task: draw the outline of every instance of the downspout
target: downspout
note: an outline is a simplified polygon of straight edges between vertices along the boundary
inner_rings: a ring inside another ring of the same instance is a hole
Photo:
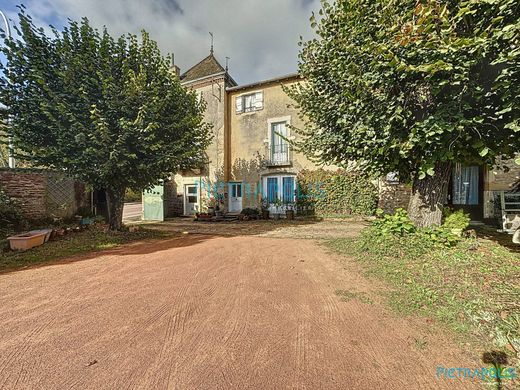
[[[224,210],[228,210],[228,198],[229,184],[231,168],[231,122],[230,124],[231,112],[230,95],[227,91],[227,88],[224,88]],[[227,76],[226,74],[225,85],[227,82]]]

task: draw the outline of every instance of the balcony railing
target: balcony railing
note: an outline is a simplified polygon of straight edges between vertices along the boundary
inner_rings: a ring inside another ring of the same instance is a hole
[[[268,147],[268,151],[267,155],[269,160],[267,161],[269,166],[284,166],[292,164],[292,155],[290,147],[288,144],[281,144],[277,145],[272,145]]]

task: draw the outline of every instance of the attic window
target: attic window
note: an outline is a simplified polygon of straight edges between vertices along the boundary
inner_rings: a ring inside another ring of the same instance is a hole
[[[263,108],[263,92],[256,92],[254,93],[241,95],[236,98],[236,113],[250,112],[260,110]]]

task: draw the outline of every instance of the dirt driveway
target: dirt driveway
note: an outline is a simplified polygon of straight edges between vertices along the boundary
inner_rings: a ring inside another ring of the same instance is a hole
[[[384,308],[373,293],[374,284],[364,278],[354,262],[341,263],[314,240],[252,236],[214,236],[198,234],[186,234],[166,241],[132,245],[118,250],[87,256],[80,261],[0,275],[0,389],[382,389],[451,389],[474,388],[477,382],[435,379],[436,367],[478,367],[478,363],[431,327],[398,318]],[[336,290],[351,291],[354,298],[342,300]],[[356,299],[357,293],[372,299]]]

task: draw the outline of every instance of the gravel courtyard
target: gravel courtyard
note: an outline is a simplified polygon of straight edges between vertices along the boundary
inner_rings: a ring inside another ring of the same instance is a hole
[[[159,226],[182,234],[167,240],[134,244],[117,249],[83,256],[74,261],[0,275],[0,389],[7,389],[418,389],[448,389],[477,388],[477,382],[435,379],[436,367],[476,367],[478,363],[473,355],[463,351],[426,322],[399,318],[384,307],[375,291],[379,286],[364,277],[355,261],[341,262],[314,238],[318,235],[355,234],[363,223],[304,223],[288,226],[267,224],[253,231],[254,223],[198,224],[188,221],[170,221]],[[351,299],[343,299],[338,290],[350,292]]]

